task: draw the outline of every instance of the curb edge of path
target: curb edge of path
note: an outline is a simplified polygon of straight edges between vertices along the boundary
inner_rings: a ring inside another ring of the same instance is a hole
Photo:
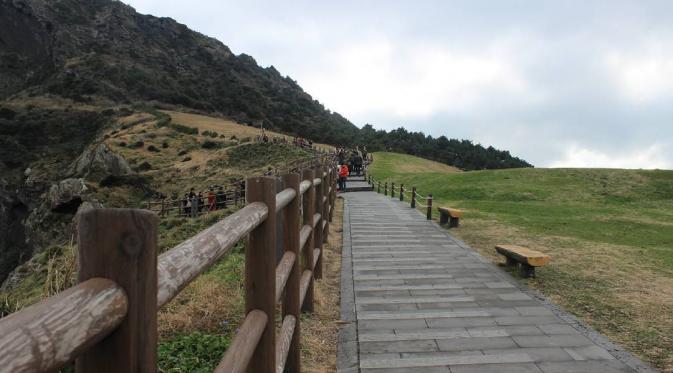
[[[340,327],[339,332],[337,346],[337,372],[348,373],[359,373],[359,350],[357,338],[357,329],[352,262],[351,231],[349,209],[345,198],[342,198],[343,202],[342,247],[340,295],[340,319],[344,324]]]

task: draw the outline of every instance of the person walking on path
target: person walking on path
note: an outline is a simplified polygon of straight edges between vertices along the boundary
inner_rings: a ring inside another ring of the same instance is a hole
[[[346,188],[346,184],[347,178],[349,174],[349,169],[347,165],[343,163],[340,167],[339,174],[339,191],[344,192]]]

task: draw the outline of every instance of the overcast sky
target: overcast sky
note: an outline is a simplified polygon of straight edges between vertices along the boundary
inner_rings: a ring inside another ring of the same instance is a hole
[[[142,13],[171,17],[197,31],[219,39],[236,53],[251,54],[261,66],[274,65],[282,74],[291,76],[312,96],[360,126],[370,122],[375,128],[393,129],[401,126],[433,135],[467,139],[505,149],[539,167],[568,167],[673,168],[673,1],[544,1],[540,0],[522,1],[411,1],[332,1],[124,0]]]

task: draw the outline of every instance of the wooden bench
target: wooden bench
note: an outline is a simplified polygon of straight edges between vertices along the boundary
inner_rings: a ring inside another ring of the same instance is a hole
[[[535,277],[535,267],[540,267],[548,264],[550,260],[550,256],[540,252],[523,247],[514,245],[496,245],[495,250],[502,255],[506,257],[506,266],[515,266],[520,264],[520,268],[521,274],[524,278]]]
[[[464,215],[462,210],[446,207],[437,207],[440,214],[440,225],[444,225],[448,223],[450,228],[459,227],[459,219]]]

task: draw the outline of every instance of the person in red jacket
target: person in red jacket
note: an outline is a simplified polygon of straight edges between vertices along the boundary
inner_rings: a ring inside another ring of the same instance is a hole
[[[346,181],[349,174],[349,170],[347,165],[343,163],[340,167],[339,172],[339,191],[344,192],[346,188]]]

